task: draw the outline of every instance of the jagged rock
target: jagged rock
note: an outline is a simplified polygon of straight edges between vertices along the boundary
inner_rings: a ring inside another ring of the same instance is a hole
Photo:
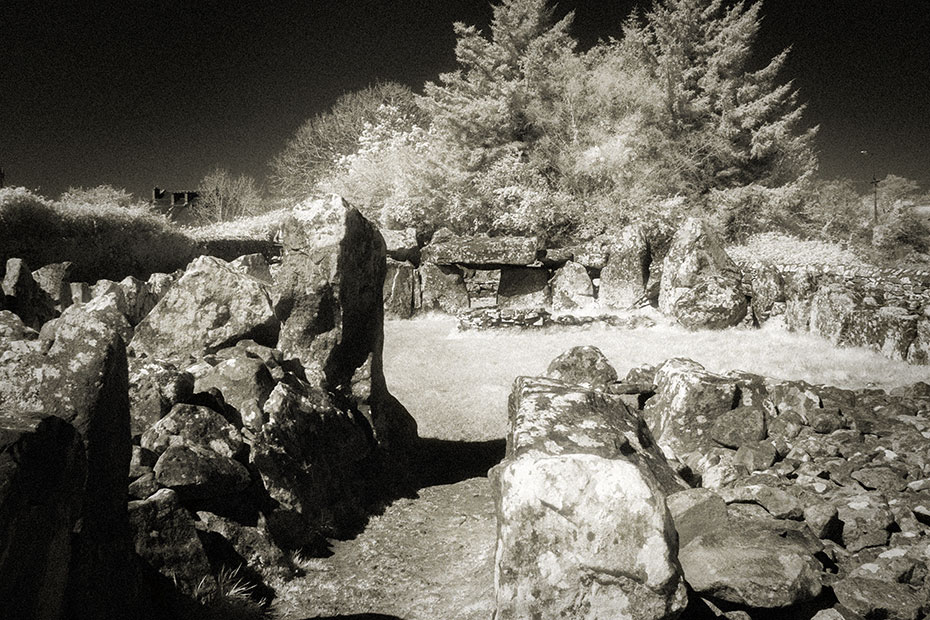
[[[156,303],[161,300],[174,283],[179,279],[181,274],[168,274],[156,272],[150,275],[146,283],[150,291],[156,297]]]
[[[260,343],[272,345],[276,342],[279,324],[273,310],[268,287],[262,282],[231,269],[226,262],[214,257],[202,256],[191,262],[181,277],[165,294],[152,310],[137,326],[130,347],[137,355],[169,360],[183,360],[203,352],[212,352],[234,344],[239,340],[251,338]]]
[[[824,408],[819,410],[815,409],[808,413],[811,428],[818,433],[825,434],[829,434],[842,429],[847,428],[847,423],[845,418],[837,408]]]
[[[6,298],[4,303],[5,309],[12,311],[20,317],[24,324],[34,329],[40,329],[43,323],[56,316],[54,300],[38,285],[28,267],[22,259],[16,258],[9,258],[6,263],[6,268],[2,283],[2,293]]]
[[[877,490],[885,493],[898,492],[905,490],[907,488],[908,482],[905,476],[889,467],[878,466],[876,467],[866,467],[853,472],[850,477],[860,483],[866,490]]]
[[[437,232],[429,244],[421,250],[421,262],[442,265],[529,265],[535,262],[539,244],[536,237],[493,237],[481,236],[459,237],[444,229]]]
[[[649,275],[650,256],[648,243],[641,226],[629,226],[624,228],[610,251],[609,258],[600,275],[599,300],[602,305],[610,308],[621,309],[627,308],[642,299],[645,294]]]
[[[553,312],[563,312],[577,310],[586,310],[592,308],[595,304],[593,284],[585,268],[579,263],[569,261],[557,270],[550,281],[551,299]]]
[[[777,450],[774,444],[770,441],[761,441],[754,443],[744,443],[738,448],[734,457],[734,464],[743,467],[750,473],[761,470],[767,469],[773,465],[777,457]]]
[[[0,310],[0,340],[14,341],[17,340],[33,340],[39,335],[32,329],[27,327],[19,316],[8,310]]]
[[[147,283],[132,276],[128,276],[117,284],[122,291],[126,305],[125,314],[128,321],[131,326],[135,326],[153,309],[157,302],[157,298],[151,291]]]
[[[762,410],[753,407],[740,407],[723,413],[714,420],[709,431],[712,439],[724,447],[736,449],[746,444],[756,444],[766,438],[767,434],[765,416]]]
[[[385,242],[387,256],[395,261],[402,262],[408,261],[414,264],[419,264],[420,258],[420,252],[415,228],[407,228],[403,230],[394,230],[382,229],[381,232]]]
[[[149,498],[161,488],[156,481],[154,471],[143,475],[131,482],[128,487],[128,494],[130,499],[141,500]]]
[[[134,480],[146,474],[151,472],[157,460],[157,454],[148,449],[142,447],[138,445],[133,445],[129,471],[129,479]]]
[[[529,310],[547,307],[550,302],[550,294],[548,276],[548,272],[545,268],[523,267],[503,267],[501,271],[500,282],[497,297],[497,304],[500,309],[523,310]]]
[[[129,517],[134,536],[135,551],[150,567],[172,582],[183,594],[192,595],[196,592],[205,595],[216,589],[216,583],[211,573],[211,568],[189,512],[181,506],[177,494],[169,489],[161,489],[145,500],[129,502]]]
[[[59,618],[63,616],[69,565],[71,560],[71,535],[81,516],[86,463],[83,445],[73,426],[54,416],[29,416],[0,411],[0,550],[0,598],[3,602],[4,618]]]
[[[769,397],[775,405],[778,412],[779,417],[790,411],[797,413],[806,424],[813,417],[814,413],[822,407],[822,400],[816,388],[805,382],[794,381],[790,382],[768,383],[767,388]]]
[[[244,491],[250,485],[250,476],[248,470],[241,464],[230,458],[198,445],[182,444],[169,445],[159,457],[154,468],[155,479],[160,486],[174,490],[184,500],[201,500],[226,496]]]
[[[847,609],[866,618],[885,618],[889,620],[914,620],[923,617],[929,607],[927,578],[928,567],[923,544],[907,548],[894,548],[886,550],[873,560],[859,565],[832,587],[839,603]]]
[[[86,306],[68,309],[58,322],[55,340],[46,355],[35,351],[11,351],[0,360],[0,410],[29,414],[54,415],[72,424],[79,433],[87,459],[87,475],[79,488],[82,499],[80,532],[75,534],[69,588],[73,614],[78,618],[131,617],[134,601],[131,569],[129,565],[129,537],[126,510],[126,486],[130,457],[129,411],[126,356],[122,339],[102,321],[93,309]]]
[[[243,274],[265,283],[269,285],[273,284],[273,280],[268,262],[262,254],[258,253],[251,254],[240,256],[229,263],[230,268]]]
[[[546,372],[546,376],[566,383],[584,385],[594,387],[602,387],[617,381],[617,373],[606,357],[597,347],[589,346],[579,346],[568,350],[550,362]]]
[[[45,339],[54,340],[61,324],[68,317],[74,314],[92,313],[95,317],[120,336],[124,343],[130,342],[133,336],[133,330],[121,309],[126,305],[120,302],[122,296],[107,292],[107,294],[94,297],[84,304],[72,306],[66,309],[59,318],[46,331]]]
[[[134,438],[139,436],[170,412],[176,404],[193,396],[194,380],[192,375],[167,362],[147,359],[129,358],[129,390],[131,425],[131,433]]]
[[[899,360],[906,360],[911,345],[917,337],[918,316],[903,308],[892,306],[887,306],[874,309],[858,308],[849,318],[848,330],[844,338],[840,341],[840,345],[857,346],[868,346],[880,352],[886,357]]]
[[[413,315],[415,291],[419,292],[420,288],[416,269],[410,262],[400,262],[388,259],[383,291],[385,316],[391,318],[407,319]]]
[[[665,618],[678,614],[686,604],[685,588],[675,558],[677,542],[672,521],[666,508],[664,491],[686,488],[668,466],[641,421],[614,396],[549,379],[520,377],[516,380],[510,403],[511,434],[508,438],[507,458],[491,472],[498,514],[498,538],[495,587],[498,618],[556,617]]]
[[[729,526],[727,521],[717,528],[698,535],[680,549],[679,558],[687,582],[698,593],[733,603],[759,608],[781,608],[816,598],[821,592],[820,571],[821,565],[803,543],[790,536],[784,537],[771,530],[744,521],[738,526]]]
[[[803,506],[797,498],[779,488],[758,484],[720,489],[718,493],[728,505],[733,504],[753,504],[763,508],[776,519],[787,519],[800,520],[803,516]]]
[[[92,299],[112,295],[115,297],[115,302],[120,312],[125,315],[129,313],[129,306],[122,288],[117,282],[106,279],[100,279],[91,288]]]
[[[568,249],[571,251],[571,260],[580,265],[586,268],[600,270],[606,267],[610,256],[611,248],[611,242],[604,238],[597,238]]]
[[[208,555],[228,566],[243,566],[260,576],[277,576],[287,578],[292,576],[288,559],[283,552],[263,529],[241,524],[209,512],[199,511],[194,524],[200,535]]]
[[[194,392],[205,392],[212,388],[217,388],[222,393],[225,403],[235,408],[241,416],[243,426],[258,432],[264,422],[262,407],[274,387],[275,382],[269,370],[261,359],[249,356],[246,351],[238,351],[234,349],[226,349],[235,355],[226,359],[195,378]]]
[[[785,302],[785,284],[781,273],[771,265],[765,267],[756,275],[751,284],[751,306],[753,314],[760,325],[773,315],[773,308],[777,302]]]
[[[881,494],[873,492],[841,497],[836,503],[839,519],[843,523],[842,532],[842,542],[847,551],[854,552],[867,548],[887,544],[890,535],[889,530],[893,525],[894,518],[885,499]]]
[[[48,295],[59,313],[72,304],[70,281],[72,262],[64,262],[48,264],[37,270],[32,272],[32,276],[37,285]]]
[[[709,430],[718,417],[732,409],[737,393],[736,383],[730,378],[709,373],[700,364],[686,359],[676,358],[667,361],[658,368],[655,375],[656,395],[647,402],[643,411],[643,417],[660,446],[681,459],[693,453],[707,454],[713,445]]]
[[[270,496],[281,506],[268,520],[269,529],[276,540],[282,540],[287,547],[300,548],[315,540],[320,532],[338,536],[352,527],[360,516],[364,480],[360,480],[354,473],[359,465],[372,451],[372,446],[364,428],[351,413],[337,409],[325,391],[308,386],[302,391],[280,382],[273,390],[264,407],[267,421],[253,440],[250,460],[258,471]]]
[[[738,325],[746,314],[747,305],[745,295],[742,289],[740,271],[726,253],[717,235],[701,219],[689,218],[677,231],[663,263],[659,299],[659,309],[665,314],[674,317],[689,328],[705,327],[716,328]]]
[[[431,263],[423,263],[417,271],[421,282],[421,305],[419,309],[427,312],[437,310],[451,314],[469,309],[469,299],[461,271],[455,267],[443,266],[438,266]]]
[[[241,433],[220,414],[206,407],[193,405],[179,404],[174,406],[169,414],[157,422],[141,435],[141,447],[160,455],[171,446],[197,446],[211,450],[222,456],[236,458],[242,455],[246,447]]]

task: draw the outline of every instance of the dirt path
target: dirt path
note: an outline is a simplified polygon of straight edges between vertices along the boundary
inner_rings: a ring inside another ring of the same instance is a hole
[[[301,620],[309,618],[372,618],[414,620],[452,619],[487,620],[492,613],[494,543],[496,523],[488,478],[474,477],[459,482],[421,488],[416,498],[402,498],[391,504],[382,515],[372,517],[366,529],[354,540],[333,542],[331,558],[309,560],[306,576],[292,582],[275,607],[286,620]]]

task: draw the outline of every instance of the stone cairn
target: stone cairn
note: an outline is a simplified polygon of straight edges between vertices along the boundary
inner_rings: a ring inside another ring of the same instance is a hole
[[[183,272],[87,284],[68,281],[69,264],[48,265],[34,272],[16,258],[6,263],[0,319],[0,592],[4,618],[157,618],[202,617],[219,586],[215,575],[232,569],[259,594],[274,595],[267,586],[297,574],[291,552],[318,553],[328,537],[349,536],[364,524],[372,504],[402,482],[405,454],[417,436],[415,422],[387,389],[382,369],[384,242],[377,229],[338,197],[297,205],[284,224],[282,261],[272,269],[259,254],[228,262],[206,255],[192,261]]]
[[[852,390],[773,380],[747,373],[713,374],[688,359],[671,359],[655,367],[634,368],[622,380],[597,348],[577,346],[553,361],[544,377],[517,377],[509,402],[510,427],[505,460],[491,471],[498,521],[495,576],[496,618],[629,618],[639,620],[676,618],[918,619],[930,612],[930,387],[922,382],[886,392],[873,389]]]

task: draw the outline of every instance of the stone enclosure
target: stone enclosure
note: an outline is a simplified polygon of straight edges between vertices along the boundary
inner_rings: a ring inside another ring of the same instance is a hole
[[[867,346],[888,357],[916,364],[930,364],[930,273],[916,271],[733,263],[717,234],[699,219],[685,221],[661,256],[656,254],[643,228],[630,226],[615,238],[569,248],[540,248],[537,238],[460,237],[441,229],[428,244],[419,248],[415,231],[385,231],[389,259],[384,291],[386,317],[407,319],[419,313],[437,312],[460,315],[463,329],[510,326],[535,327],[553,324],[571,325],[598,320],[611,324],[625,323],[615,315],[651,304],[687,328],[721,328],[740,325],[759,326],[778,316],[789,330],[814,332],[838,346]]]

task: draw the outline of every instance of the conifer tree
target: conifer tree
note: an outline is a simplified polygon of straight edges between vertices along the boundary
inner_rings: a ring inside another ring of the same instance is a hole
[[[757,184],[767,187],[777,187],[794,181],[816,169],[816,158],[811,144],[817,128],[804,130],[800,125],[804,106],[798,104],[798,95],[790,82],[778,84],[777,77],[790,51],[785,50],[760,69],[751,71],[752,48],[760,27],[760,5],[740,2],[728,8],[722,0],[659,0],[643,20],[632,20],[625,25],[625,39],[641,56],[641,60],[664,89],[665,97],[665,131],[694,147],[696,186],[704,191]]]

